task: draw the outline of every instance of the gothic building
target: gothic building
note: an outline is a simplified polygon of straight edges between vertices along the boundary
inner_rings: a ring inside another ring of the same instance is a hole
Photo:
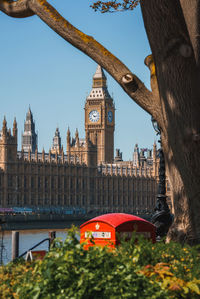
[[[22,135],[22,150],[28,152],[29,150],[34,153],[37,147],[37,135],[35,131],[35,124],[33,120],[33,116],[30,107],[26,115],[26,119],[24,125],[24,132]]]
[[[95,211],[99,213],[114,212],[140,213],[146,211],[150,212],[154,209],[157,189],[158,171],[158,164],[156,144],[152,151],[144,149],[139,151],[138,145],[134,146],[133,161],[123,161],[119,148],[114,159],[115,106],[107,88],[106,77],[102,68],[98,66],[93,79],[92,89],[85,102],[85,138],[79,138],[78,129],[73,139],[69,127],[66,136],[67,149],[65,154],[61,141],[59,129],[56,129],[52,147],[48,153],[38,152],[37,141],[37,136],[31,110],[27,112],[22,141],[22,150],[17,152],[17,123],[14,119],[12,134],[7,127],[6,119],[4,118],[2,130],[0,136],[0,207],[47,207],[51,206],[68,207],[79,207],[84,208],[86,212]]]
[[[60,128],[56,128],[55,134],[53,138],[53,145],[51,149],[51,152],[55,154],[57,151],[58,155],[59,153],[60,155],[63,150],[63,147],[61,145],[61,139],[59,129]]]

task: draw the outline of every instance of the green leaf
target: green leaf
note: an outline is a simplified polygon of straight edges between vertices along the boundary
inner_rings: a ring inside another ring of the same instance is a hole
[[[188,288],[192,291],[199,295],[200,295],[200,290],[197,284],[192,282],[188,282],[187,285]]]

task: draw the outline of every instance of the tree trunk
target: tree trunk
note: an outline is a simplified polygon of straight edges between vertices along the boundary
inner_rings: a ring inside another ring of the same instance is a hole
[[[161,137],[163,149],[166,161],[166,165],[172,190],[172,202],[174,209],[175,216],[174,223],[171,228],[168,235],[169,239],[172,239],[194,243],[200,242],[200,155],[200,123],[199,119],[200,113],[200,96],[199,81],[200,75],[198,63],[199,59],[198,54],[199,41],[193,37],[199,35],[198,26],[191,26],[190,22],[198,16],[191,15],[188,17],[184,12],[191,11],[196,14],[196,10],[190,9],[189,5],[191,1],[183,0],[142,0],[141,4],[144,22],[152,51],[153,58],[155,62],[160,99],[160,113],[154,116],[158,123],[161,129]],[[193,5],[199,1],[193,0]],[[180,2],[184,2],[182,9]]]

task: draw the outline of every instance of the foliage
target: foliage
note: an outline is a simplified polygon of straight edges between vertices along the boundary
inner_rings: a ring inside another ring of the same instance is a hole
[[[181,247],[181,245],[175,243],[165,244],[161,242],[155,244],[143,239],[139,239],[136,243],[134,236],[130,242],[122,241],[120,246],[115,249],[93,246],[88,250],[84,250],[84,244],[80,244],[76,237],[76,229],[68,230],[68,236],[64,243],[57,238],[54,245],[42,261],[25,262],[21,261],[9,264],[0,268],[0,298],[46,298],[57,298],[61,299],[68,298],[139,298],[199,298],[200,294],[200,280],[196,279],[200,276],[200,256],[198,248],[192,248],[188,246]]]
[[[5,298],[20,298],[18,294],[16,293],[17,287],[24,284],[25,278],[28,282],[29,279],[31,282],[31,279],[34,267],[34,263],[28,262],[23,261],[25,260],[19,260],[19,262],[11,263],[10,263],[6,266],[4,266],[0,267],[0,298],[4,299]]]
[[[90,6],[96,11],[98,10],[103,13],[108,12],[123,11],[128,10],[132,10],[139,4],[140,0],[125,0],[117,1],[119,0],[116,0],[112,1],[97,1],[92,5]]]

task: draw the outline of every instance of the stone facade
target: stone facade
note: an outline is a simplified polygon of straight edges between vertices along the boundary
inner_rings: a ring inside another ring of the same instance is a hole
[[[153,169],[137,168],[132,165],[102,164],[98,166],[89,166],[76,160],[70,162],[67,155],[49,152],[35,153],[21,151],[17,152],[17,141],[16,137],[6,130],[6,134],[1,137],[0,144],[0,207],[9,207],[20,206],[18,207],[48,206],[83,207],[86,212],[95,211],[102,213],[107,212],[123,212],[134,213],[139,212],[152,211],[155,205],[155,197],[157,185]]]
[[[106,76],[99,65],[93,79],[92,91],[86,100],[85,109],[85,139],[80,139],[76,129],[75,138],[71,138],[70,130],[67,131],[67,150],[64,154],[58,127],[53,138],[53,145],[47,154],[44,150],[39,153],[37,148],[25,147],[22,143],[22,150],[17,152],[17,123],[14,119],[12,135],[4,118],[0,139],[0,207],[48,207],[52,206],[67,207],[79,207],[84,209],[87,213],[92,212],[104,213],[109,212],[118,212],[137,213],[152,212],[155,206],[157,189],[158,169],[157,149],[155,144],[152,151],[148,151],[147,157],[144,150],[139,151],[137,144],[135,147],[132,161],[123,161],[119,148],[114,159],[114,151],[115,106],[108,92],[106,84]],[[32,112],[30,121],[33,121]]]

